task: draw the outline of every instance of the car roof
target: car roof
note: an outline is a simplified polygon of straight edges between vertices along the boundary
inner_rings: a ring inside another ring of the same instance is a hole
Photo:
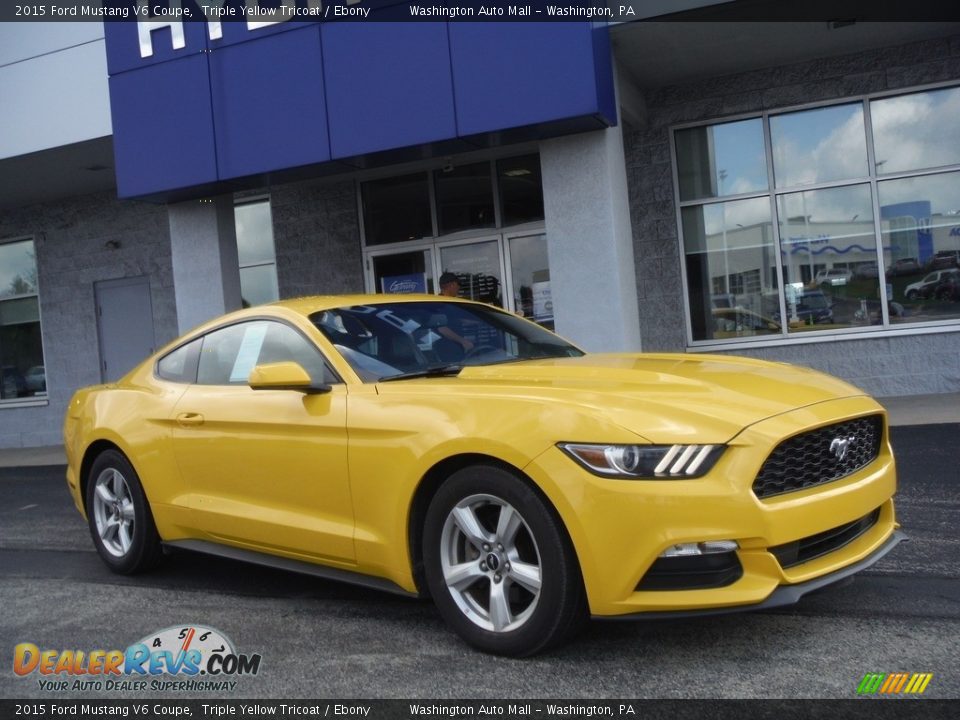
[[[316,312],[341,307],[382,303],[431,302],[456,302],[474,305],[473,301],[457,298],[426,294],[353,294],[351,295],[320,295],[300,297],[278,301],[269,305],[286,308],[304,316],[308,316]]]
[[[481,303],[465,299],[425,294],[350,294],[348,295],[321,295],[298,297],[250,307],[228,313],[209,320],[197,326],[180,337],[194,336],[207,332],[218,326],[272,314],[280,314],[292,312],[307,318],[317,312],[338,308],[365,305],[388,303],[436,302],[455,303],[466,305],[481,305],[490,309],[500,309],[485,303]]]

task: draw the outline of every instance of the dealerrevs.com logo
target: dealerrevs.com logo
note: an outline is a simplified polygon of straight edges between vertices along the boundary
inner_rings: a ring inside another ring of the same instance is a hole
[[[41,649],[36,644],[27,642],[16,645],[14,651],[13,672],[22,677],[36,676],[40,689],[53,692],[78,690],[135,691],[234,691],[238,683],[235,677],[257,675],[260,669],[261,654],[238,654],[233,644],[224,634],[213,628],[196,625],[171,626],[149,635],[121,650],[71,650]]]

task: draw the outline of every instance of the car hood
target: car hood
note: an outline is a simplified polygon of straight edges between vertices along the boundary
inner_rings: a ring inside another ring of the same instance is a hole
[[[861,390],[841,380],[809,369],[780,363],[725,356],[695,356],[679,354],[590,354],[577,358],[546,359],[494,365],[466,367],[454,381],[508,387],[510,397],[540,395],[546,400],[573,403],[592,409],[654,443],[672,443],[695,439],[699,442],[727,442],[745,428],[767,418],[826,401],[865,394]]]

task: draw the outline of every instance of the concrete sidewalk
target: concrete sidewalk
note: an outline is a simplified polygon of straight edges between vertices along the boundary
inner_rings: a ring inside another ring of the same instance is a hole
[[[877,398],[889,413],[891,425],[895,426],[952,423],[960,423],[960,392],[939,394]],[[10,467],[60,465],[66,465],[66,457],[62,446],[48,446],[46,447],[1,449],[0,454],[0,467]]]

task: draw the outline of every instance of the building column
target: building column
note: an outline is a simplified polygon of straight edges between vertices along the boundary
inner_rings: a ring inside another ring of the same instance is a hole
[[[188,201],[169,205],[168,209],[174,288],[179,332],[183,333],[210,319],[241,307],[241,299],[233,198],[229,194],[210,199]]]
[[[633,244],[622,133],[620,126],[608,129],[547,140],[540,143],[540,151],[552,298],[557,332],[589,351],[598,352],[638,351],[641,344]]]

